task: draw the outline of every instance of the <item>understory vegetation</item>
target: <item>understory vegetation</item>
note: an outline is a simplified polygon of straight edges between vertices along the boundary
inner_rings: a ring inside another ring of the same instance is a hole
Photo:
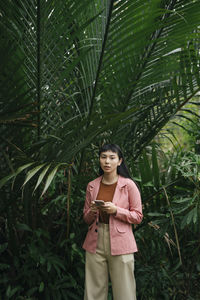
[[[37,217],[34,213],[34,208],[27,205],[30,191],[23,190],[23,198],[19,182],[15,183],[12,199],[8,187],[4,191],[8,196],[1,206],[1,248],[1,280],[1,299],[83,299],[84,281],[84,252],[81,247],[88,228],[82,219],[86,183],[98,174],[94,170],[98,166],[97,151],[91,153],[85,165],[85,176],[74,176],[72,171],[70,183],[67,173],[63,170],[59,171],[47,193],[37,202]],[[136,162],[126,150],[127,161],[133,177],[140,188],[143,201],[144,219],[141,224],[133,228],[140,251],[135,256],[135,273],[137,285],[137,299],[198,299],[200,288],[199,278],[200,272],[199,242],[200,230],[200,200],[200,155],[192,151],[184,151],[164,153],[158,144],[149,145]],[[38,227],[34,229],[35,218],[37,218]],[[71,195],[68,194],[69,182],[71,187]]]

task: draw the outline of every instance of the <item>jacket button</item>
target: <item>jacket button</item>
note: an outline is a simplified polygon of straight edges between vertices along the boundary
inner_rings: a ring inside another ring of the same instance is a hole
[[[96,230],[95,228],[95,232],[98,232],[97,228]]]

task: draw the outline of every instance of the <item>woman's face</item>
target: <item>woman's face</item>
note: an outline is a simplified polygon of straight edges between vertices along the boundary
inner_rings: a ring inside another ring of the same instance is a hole
[[[113,173],[117,173],[117,166],[119,166],[121,164],[122,160],[121,158],[120,160],[118,154],[109,150],[110,151],[102,152],[100,155],[100,165],[104,173],[110,174]]]

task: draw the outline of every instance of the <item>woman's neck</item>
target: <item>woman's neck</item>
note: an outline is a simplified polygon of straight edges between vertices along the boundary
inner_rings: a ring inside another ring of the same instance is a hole
[[[104,173],[102,179],[102,183],[109,184],[113,184],[117,182],[118,178],[118,174],[116,173],[112,174],[108,174]]]

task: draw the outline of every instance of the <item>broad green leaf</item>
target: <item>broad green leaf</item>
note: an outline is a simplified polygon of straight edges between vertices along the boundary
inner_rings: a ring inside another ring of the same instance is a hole
[[[13,295],[16,294],[17,291],[21,290],[21,286],[17,286],[13,288],[9,285],[6,291],[6,295],[8,298],[8,299],[12,298]]]
[[[44,189],[43,189],[41,197],[42,196],[43,196],[46,191],[54,178],[55,175],[60,166],[64,164],[58,164],[50,173],[47,178]]]
[[[179,203],[177,204],[181,203],[179,204],[187,202],[188,204],[188,202],[191,203],[191,198],[183,198],[179,199],[175,199],[174,198],[173,203]]]
[[[41,282],[39,287],[39,291],[40,293],[43,292],[44,288],[45,287],[44,282]]]
[[[192,209],[187,215],[187,219],[186,223],[189,225],[191,223],[196,212],[196,207]]]
[[[45,162],[44,164],[42,164],[38,166],[37,166],[33,169],[29,171],[27,175],[24,184],[23,182],[23,186],[38,172],[41,168],[45,166]]]
[[[193,223],[196,224],[197,223],[198,213],[198,207],[197,205],[194,209],[193,216]]]
[[[182,229],[187,225],[188,225],[192,222],[193,218],[196,218],[196,212],[197,214],[196,208],[196,207],[194,208],[187,213],[182,220],[181,225],[181,229]]]
[[[152,182],[147,182],[143,184],[143,186],[148,187],[154,187],[154,183]]]
[[[52,164],[48,164],[41,173],[39,177],[36,185],[33,192],[35,191],[42,181],[46,174],[51,165]]]
[[[161,217],[165,217],[165,214],[160,213],[156,212],[148,212],[150,213],[146,213],[150,216]]]
[[[29,167],[35,163],[33,162],[26,164],[18,168],[15,173],[9,175],[0,180],[0,188],[8,182],[6,181],[8,181],[14,177],[15,177],[19,174],[25,169]]]
[[[18,230],[27,231],[32,231],[32,229],[26,224],[20,223],[19,222],[16,226]]]

